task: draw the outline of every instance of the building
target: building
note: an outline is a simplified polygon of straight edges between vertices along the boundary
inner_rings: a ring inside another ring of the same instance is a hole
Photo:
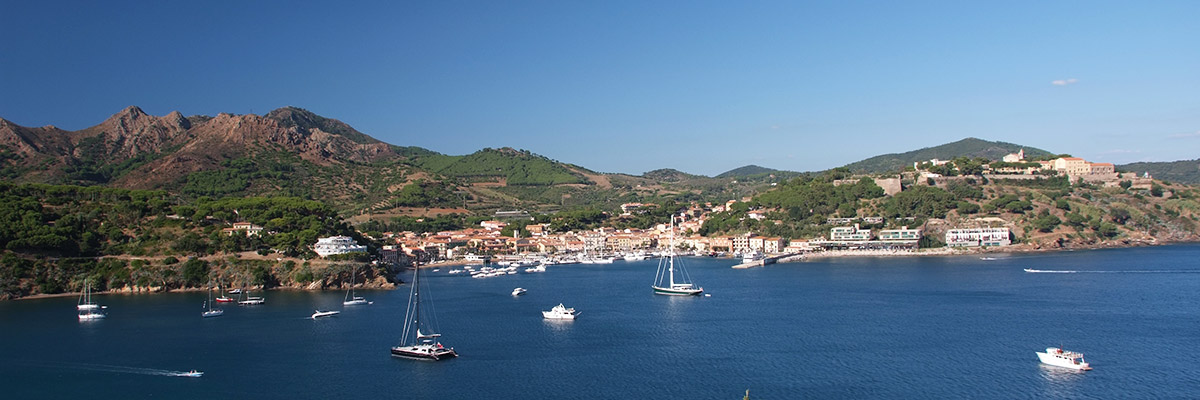
[[[920,240],[921,236],[921,231],[918,229],[909,229],[906,225],[899,229],[886,229],[880,230],[878,239],[882,241],[913,241]]]
[[[319,238],[317,243],[313,247],[315,252],[322,257],[326,257],[332,255],[360,252],[366,252],[367,249],[365,245],[358,245],[353,238],[346,236],[331,236],[333,237]]]
[[[483,229],[491,231],[497,231],[502,229],[507,226],[507,223],[502,222],[494,220],[490,220],[488,221],[481,221],[480,225]]]
[[[871,229],[860,229],[859,225],[857,224],[851,227],[836,227],[831,229],[830,240],[833,241],[865,241],[871,238]]]
[[[1082,158],[1074,157],[1066,157],[1053,160],[1053,168],[1061,173],[1064,173],[1070,176],[1086,175],[1091,173],[1091,167],[1089,163]]]
[[[1005,155],[1002,159],[1003,162],[1008,162],[1012,163],[1024,161],[1025,156],[1022,148],[1018,153],[1012,153]]]
[[[234,223],[231,228],[225,228],[221,231],[229,237],[238,232],[243,232],[247,237],[252,236],[260,236],[264,228],[260,226],[257,226],[247,222],[241,222],[237,223]]]
[[[1011,234],[1009,228],[971,228],[967,229],[951,229],[946,232],[945,241],[948,247],[977,247],[1000,246],[1006,246],[1011,244]]]
[[[535,237],[539,237],[545,235],[548,228],[548,224],[530,224],[525,227],[527,231],[529,231],[531,235]]]

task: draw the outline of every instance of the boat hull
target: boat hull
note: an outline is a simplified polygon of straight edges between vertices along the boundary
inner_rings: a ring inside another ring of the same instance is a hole
[[[438,347],[430,345],[420,345],[416,346],[399,346],[390,348],[392,356],[397,357],[421,360],[436,361],[457,357],[457,353],[452,348]]]
[[[654,293],[664,295],[689,296],[693,296],[703,294],[703,288],[691,289],[676,289],[653,286]]]
[[[557,320],[572,320],[576,319],[576,314],[562,314],[554,313],[547,311],[542,311],[544,319]]]
[[[222,316],[224,312],[223,310],[213,310],[211,311],[207,311],[202,313],[202,317],[207,318],[213,317]]]
[[[1064,358],[1056,357],[1052,354],[1040,352],[1036,352],[1040,361],[1044,364],[1064,368],[1079,370],[1092,370],[1088,362],[1077,362],[1073,360]]]
[[[344,300],[343,305],[367,305],[368,301],[363,298],[356,298],[353,300],[345,301]]]

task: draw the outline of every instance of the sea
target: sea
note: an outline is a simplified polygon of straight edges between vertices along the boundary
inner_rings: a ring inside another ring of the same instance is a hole
[[[251,307],[225,306],[225,316],[201,319],[206,292],[93,296],[108,307],[108,319],[80,323],[71,297],[0,302],[0,397],[7,399],[80,398],[257,399],[300,398],[495,399],[593,399],[648,398],[740,399],[748,392],[751,399],[971,398],[975,399],[1200,398],[1200,244],[1123,249],[924,257],[829,258],[735,270],[731,259],[685,258],[686,269],[708,296],[677,297],[652,294],[656,260],[596,265],[550,266],[547,271],[474,280],[445,268],[422,275],[428,285],[421,296],[433,305],[443,345],[454,347],[461,357],[438,362],[393,358],[388,349],[399,342],[410,287],[361,292],[373,305],[342,307],[344,291],[265,291],[266,305]],[[1053,346],[1084,353],[1094,370],[1082,372],[1041,365],[1034,353]],[[547,321],[539,313],[561,303],[580,311],[578,321]],[[316,320],[309,318],[315,309],[343,311],[338,316]],[[199,379],[175,376],[192,369],[205,372]],[[515,286],[529,289],[525,296],[510,295]]]

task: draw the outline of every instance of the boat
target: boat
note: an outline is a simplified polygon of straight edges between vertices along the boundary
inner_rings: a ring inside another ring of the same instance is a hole
[[[242,294],[242,289],[238,288],[230,290],[226,293],[231,294]]]
[[[512,291],[511,295],[514,296],[519,296],[524,294],[528,291],[527,290],[523,288],[517,287]]]
[[[194,369],[188,372],[176,373],[175,376],[182,377],[189,377],[198,378],[203,376],[204,372],[195,370]]]
[[[742,264],[760,263],[765,259],[765,255],[759,252],[755,251],[749,251],[751,252],[746,252],[743,256],[742,260]]]
[[[354,287],[355,281],[355,277],[357,268],[352,270],[351,277],[350,287],[347,292],[343,305],[361,305],[372,304],[363,297],[357,296]]]
[[[334,315],[340,314],[340,311],[320,311],[318,308],[310,317],[315,320],[315,319],[323,317],[336,316]]]
[[[238,305],[260,305],[265,303],[265,298],[261,297],[249,296],[245,296],[244,300],[238,301]],[[244,290],[239,290],[239,293],[245,295],[249,292]]]
[[[655,280],[652,288],[655,294],[688,296],[689,295],[699,295],[703,293],[703,288],[695,286],[685,268],[681,260],[676,261],[674,241],[674,215],[671,216],[671,227],[670,246],[667,254],[660,258]],[[679,281],[676,280],[676,269],[679,269]]]
[[[98,305],[92,300],[89,280],[85,279],[83,292],[80,297],[79,302],[77,305],[78,319],[82,321],[102,319],[106,317],[106,312],[107,306]]]
[[[207,311],[202,312],[202,317],[207,318],[211,317],[215,317],[223,315],[224,311],[219,308],[214,309],[212,306],[213,303],[211,287],[208,291],[208,300],[205,304],[207,308]]]
[[[408,305],[406,309],[405,321],[399,345],[391,347],[390,351],[392,356],[419,360],[438,361],[458,357],[453,347],[444,347],[440,342],[441,333],[437,333],[436,321],[431,309],[423,313],[420,294],[422,282],[420,278],[420,267],[414,267],[414,275],[412,280]],[[432,329],[432,333],[424,333],[421,328]]]
[[[579,314],[574,308],[568,308],[564,306],[565,305],[561,303],[548,311],[542,311],[543,316],[545,319],[560,320],[575,320]]]
[[[1065,351],[1057,347],[1048,347],[1045,352],[1036,352],[1041,362],[1048,365],[1078,370],[1091,370],[1090,364],[1086,362],[1082,353],[1069,351]]]

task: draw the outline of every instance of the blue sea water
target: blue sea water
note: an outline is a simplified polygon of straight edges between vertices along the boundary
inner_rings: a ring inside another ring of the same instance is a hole
[[[200,318],[205,293],[95,296],[111,308],[106,320],[82,323],[75,316],[73,297],[0,302],[0,383],[4,398],[355,398],[483,399],[532,398],[607,399],[618,398],[740,398],[748,388],[752,398],[1200,398],[1200,314],[1200,245],[1161,247],[1010,255],[903,258],[851,258],[816,260],[745,270],[731,270],[732,259],[687,258],[690,273],[712,297],[673,297],[652,295],[655,261],[550,267],[546,273],[475,279],[439,272],[427,278],[445,344],[455,347],[461,357],[436,363],[393,358],[388,353],[400,335],[408,289],[362,292],[374,305],[342,308],[342,292],[268,291],[266,306],[247,308],[227,305],[225,317]],[[1034,353],[1058,345],[1085,353],[1095,370],[1080,373],[1040,365]],[[561,302],[582,312],[577,322],[543,321],[540,312]],[[307,318],[316,309],[342,309],[340,316],[315,321]],[[203,378],[173,377],[170,372],[204,370]],[[513,287],[528,288],[527,296],[511,297]]]

